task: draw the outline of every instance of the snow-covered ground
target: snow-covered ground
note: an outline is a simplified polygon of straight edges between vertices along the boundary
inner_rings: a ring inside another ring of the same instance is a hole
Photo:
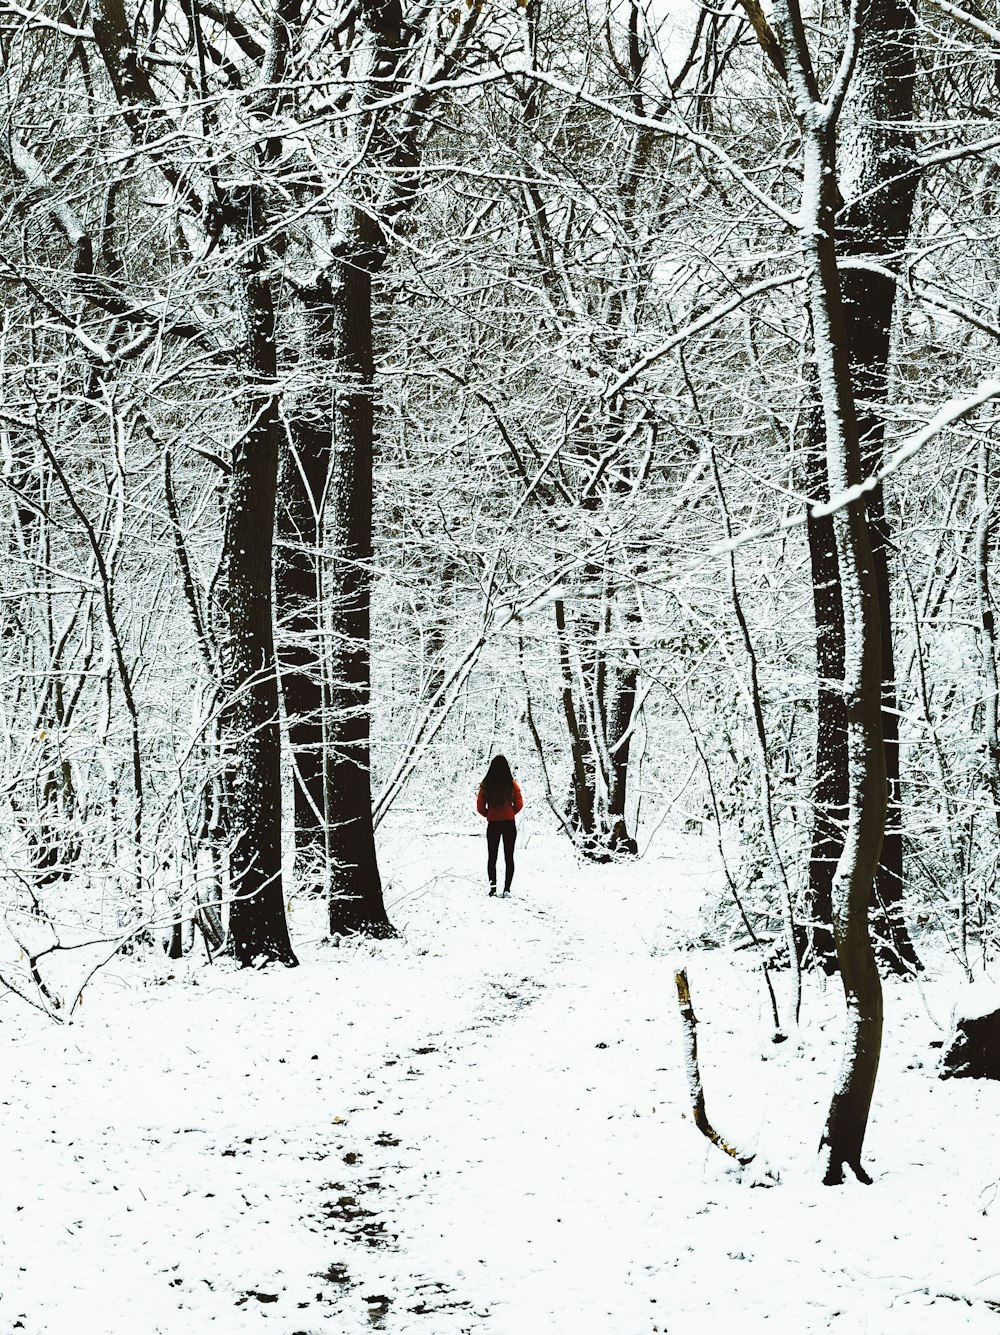
[[[322,943],[314,906],[296,905],[292,923],[302,968],[251,973],[185,962],[112,962],[88,989],[78,1023],[57,1027],[9,998],[0,1005],[4,1079],[0,1088],[0,1330],[57,1335],[321,1335],[377,1331],[453,1335],[646,1335],[651,1332],[912,1335],[1000,1331],[1000,1085],[936,1079],[934,1049],[959,980],[956,971],[887,992],[886,1045],[866,1157],[875,1185],[822,1188],[816,1151],[838,1055],[839,986],[809,985],[800,1035],[773,1046],[765,996],[749,952],[693,949],[706,878],[704,840],[680,839],[632,867],[581,867],[564,843],[523,829],[513,898],[485,897],[482,836],[413,834],[399,823],[382,850],[398,941],[337,947]],[[690,971],[710,1117],[758,1159],[743,1171],[699,1135],[689,1118],[672,969],[682,959]]]

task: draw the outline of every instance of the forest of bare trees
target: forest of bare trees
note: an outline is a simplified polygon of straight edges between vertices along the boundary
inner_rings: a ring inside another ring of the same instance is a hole
[[[805,970],[840,975],[850,1023],[824,1135],[825,1180],[858,1175],[882,1038],[881,976],[918,977],[926,949],[949,952],[970,979],[997,954],[1000,756],[995,615],[1000,237],[1000,29],[976,3],[892,0],[708,7],[559,0],[330,0],[87,1],[0,8],[3,94],[0,377],[3,460],[3,782],[5,987],[57,1018],[74,1004],[47,981],[53,955],[98,940],[114,951],[222,952],[244,965],[297,963],[286,910],[296,896],[325,896],[330,935],[392,936],[376,832],[400,805],[466,818],[475,781],[495,749],[515,752],[557,834],[592,863],[640,857],[668,814],[718,847],[724,872],[711,934],[717,943],[749,942],[767,971],[793,979],[774,1006],[778,1034],[796,1022]]]

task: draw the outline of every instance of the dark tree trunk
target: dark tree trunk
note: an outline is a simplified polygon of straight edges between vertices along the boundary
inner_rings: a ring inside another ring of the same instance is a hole
[[[614,827],[624,830],[628,786],[627,782],[631,743],[631,734],[625,736],[632,724],[636,700],[637,669],[633,664],[623,670],[609,718],[608,738],[611,746],[612,768],[612,782],[609,799],[609,816]]]
[[[842,170],[841,184],[846,201],[838,220],[838,251],[844,257],[869,256],[891,270],[908,239],[917,184],[913,137],[907,128],[913,119],[915,70],[914,11],[902,0],[871,0],[866,9],[864,38],[845,110],[839,151]],[[873,895],[873,924],[878,952],[883,965],[905,976],[920,967],[903,915],[903,860],[897,700],[890,595],[889,556],[891,538],[880,487],[869,498],[868,509],[872,531],[873,571],[880,601],[883,717],[888,794],[886,835]],[[868,476],[877,471],[883,461],[888,370],[897,283],[887,274],[846,267],[841,275],[847,335],[858,411],[862,472]]]
[[[314,389],[294,413],[281,447],[275,584],[281,685],[292,760],[296,870],[301,888],[317,894],[325,888],[328,770],[324,731],[325,694],[322,655],[322,608],[320,572],[324,512],[332,453],[333,428],[330,371],[336,360],[332,287],[325,275],[310,289],[298,292],[302,305],[300,367],[314,362]]]
[[[893,642],[888,561],[889,540],[880,487],[870,499],[872,522],[874,572],[882,611],[882,690],[883,724],[887,777],[887,817],[886,838],[873,890],[872,923],[876,947],[882,966],[901,976],[908,976],[922,968],[904,918],[903,848],[898,706]],[[877,462],[864,464],[864,472],[869,473],[879,466]]]
[[[594,812],[593,789],[587,772],[590,761],[589,742],[582,728],[576,704],[564,600],[555,599],[554,612],[560,670],[562,711],[570,746],[571,766],[570,790],[567,805],[567,815],[571,828],[578,833],[581,844],[585,848],[594,837]]]
[[[561,678],[561,708],[569,742],[571,765],[570,786],[564,814],[578,849],[588,858],[602,863],[616,856],[637,854],[637,843],[627,830],[626,813],[631,737],[629,733],[636,705],[637,665],[620,666],[609,653],[605,633],[589,614],[580,618],[576,627],[581,683],[578,690],[574,677],[568,626],[563,600],[556,600],[555,615]]]
[[[817,702],[813,820],[806,913],[806,955],[829,975],[836,971],[836,945],[832,929],[833,913],[832,890],[835,870],[843,848],[848,803],[847,722],[843,688],[844,672],[844,641],[843,612],[833,516],[815,517],[810,513],[807,523],[812,578],[817,674]],[[823,452],[824,430],[818,415],[811,425],[806,457],[806,486],[811,497],[829,496]]]
[[[302,355],[318,359],[318,380],[331,408],[316,405],[296,422],[283,476],[289,486],[281,517],[283,549],[278,588],[283,608],[283,668],[284,696],[296,781],[296,849],[314,884],[317,865],[325,872],[330,898],[330,931],[390,935],[375,852],[370,770],[370,622],[374,430],[373,425],[372,280],[386,262],[388,227],[415,203],[420,137],[433,92],[412,90],[399,116],[373,104],[385,98],[400,66],[420,35],[420,27],[404,28],[400,0],[358,0],[349,57],[356,96],[348,132],[361,159],[391,168],[364,206],[341,203],[340,244],[321,246],[325,258],[335,252],[334,267],[303,297],[307,335]],[[476,5],[461,19],[460,37],[441,54],[438,78],[453,69],[480,13]],[[320,662],[317,647],[326,613],[332,640],[327,665]],[[311,562],[325,535],[333,542],[332,562]],[[317,569],[327,584],[317,588]]]
[[[576,617],[568,616],[564,599],[553,602],[560,677],[560,702],[571,758],[570,786],[564,808],[559,814],[580,852],[593,861],[605,862],[616,856],[637,854],[637,845],[626,824],[631,727],[636,704],[637,663],[628,657],[638,615],[631,589],[626,585],[625,595],[632,603],[624,612],[617,606],[618,594],[615,564],[610,558],[603,563],[586,562],[578,572],[571,595]],[[578,441],[581,456],[590,460],[592,474],[599,473],[601,452],[585,430]],[[616,421],[613,430],[603,421],[598,440],[605,449],[623,430]],[[583,492],[583,509],[598,512],[601,500],[594,485]],[[613,641],[613,630],[624,629],[618,648]]]
[[[607,712],[607,735],[611,760],[611,774],[609,804],[609,823],[611,827],[612,851],[618,854],[636,855],[639,849],[635,838],[629,834],[626,817],[629,766],[632,736],[631,731],[635,718],[637,700],[638,660],[633,655],[624,666],[616,668],[613,697]],[[633,602],[624,618],[627,629],[631,632],[638,627],[639,615]]]
[[[843,1060],[819,1148],[825,1153],[824,1183],[840,1183],[848,1166],[861,1181],[870,1182],[861,1159],[881,1050],[883,1015],[881,983],[869,930],[869,904],[881,854],[886,816],[885,755],[882,734],[880,610],[864,495],[835,511],[834,524],[843,624],[844,663],[843,686],[847,732],[848,820],[832,886],[833,926],[846,1006]],[[809,303],[826,446],[827,484],[831,498],[855,488],[862,479],[861,441],[837,249],[838,162],[837,103],[824,103],[799,0],[777,0],[774,11],[803,147],[802,238],[809,274]],[[864,42],[872,10],[865,5],[855,18]]]
[[[977,523],[974,553],[975,579],[980,622],[978,635],[983,686],[984,775],[988,797],[992,805],[995,829],[1000,835],[1000,737],[998,733],[998,678],[996,652],[996,625],[989,575],[990,553],[990,535],[994,512],[995,497],[991,485],[991,453],[988,440],[981,438],[978,450],[977,475]]]
[[[224,741],[230,776],[228,809],[230,869],[229,949],[243,966],[272,961],[295,965],[285,918],[281,861],[281,765],[278,687],[273,633],[272,564],[278,461],[277,369],[272,294],[265,272],[266,257],[261,249],[252,249],[242,265],[240,294],[244,324],[243,355],[248,391],[248,426],[234,450],[224,533],[223,576],[219,591],[224,622],[223,673],[225,690]],[[249,189],[238,202],[242,216],[241,237],[243,243],[257,235],[256,194]]]
[[[865,12],[866,33],[842,119],[840,183],[848,200],[838,219],[838,253],[844,257],[874,256],[884,268],[891,268],[908,239],[917,182],[913,144],[905,129],[913,117],[914,46],[912,13],[901,0],[872,0]],[[825,969],[830,967],[829,898],[834,866],[842,848],[842,816],[847,768],[845,715],[841,692],[828,685],[843,678],[843,646],[836,631],[840,612],[833,520],[810,517],[808,534],[813,577],[819,683],[817,707],[816,800],[810,867],[809,908],[812,950]],[[898,720],[888,558],[891,540],[880,487],[869,498],[873,575],[879,598],[883,725],[888,801],[885,841],[872,894],[871,915],[878,954],[885,967],[904,976],[921,967],[903,917],[902,798],[900,782]],[[884,418],[896,284],[890,276],[862,268],[841,270],[845,329],[858,414],[862,472],[868,476],[880,468],[884,450]],[[816,419],[807,452],[808,485],[813,496],[826,494],[815,470],[824,427]]]
[[[374,445],[372,280],[384,260],[384,249],[365,246],[359,242],[343,249],[337,283],[332,293],[331,314],[338,355],[334,410],[334,440],[328,520],[334,547],[328,582],[332,629],[329,739],[330,751],[329,819],[330,878],[330,931],[334,934],[361,931],[374,935],[390,935],[393,930],[386,915],[376,854],[371,797],[370,750],[370,624]]]
[[[179,127],[161,105],[139,54],[122,0],[95,0],[92,12],[94,36],[133,142],[143,148],[190,213],[199,218],[207,236],[217,241],[226,226],[243,257],[235,264],[242,321],[239,366],[247,393],[247,427],[234,447],[223,539],[222,577],[217,596],[224,626],[221,661],[225,697],[221,736],[226,760],[225,817],[230,854],[229,948],[242,965],[272,961],[295,965],[286,923],[281,870],[281,779],[277,668],[274,649],[272,577],[278,450],[277,366],[273,296],[268,273],[270,258],[257,239],[264,229],[263,198],[255,186],[232,188],[223,200],[214,175],[174,164],[168,154]],[[263,116],[276,109],[286,95],[283,86],[291,35],[299,16],[299,0],[278,0],[262,70],[264,90],[253,110]],[[260,152],[266,160],[281,152],[277,140],[266,140]]]
[[[326,524],[333,551],[326,573],[331,639],[326,717],[326,819],[325,846],[329,891],[329,923],[331,934],[363,931],[379,937],[394,934],[385,910],[375,847],[370,764],[371,698],[371,650],[370,619],[373,543],[374,435],[373,280],[385,263],[389,243],[381,221],[402,215],[416,198],[413,174],[418,158],[419,103],[425,110],[430,94],[422,94],[412,106],[412,122],[391,124],[370,104],[384,96],[417,30],[404,33],[400,0],[359,0],[351,73],[359,80],[357,114],[352,129],[357,149],[372,163],[380,160],[394,169],[388,194],[367,208],[345,205],[341,211],[341,242],[334,247],[335,268],[329,292],[329,320],[323,331],[324,355],[329,351],[333,384],[332,439]]]
[[[825,1183],[840,1183],[848,1166],[861,1181],[870,1181],[860,1161],[880,1057],[883,1016],[881,984],[869,933],[868,908],[881,851],[886,815],[885,761],[881,727],[880,672],[880,612],[874,575],[870,529],[863,498],[838,512],[834,519],[843,613],[848,774],[848,823],[832,887],[834,933],[846,1005],[844,1059],[820,1145],[826,1153]],[[831,495],[857,484],[861,478],[860,444],[835,244],[836,154],[833,132],[810,125],[805,129],[805,177],[807,185],[803,206],[808,248],[814,258],[810,303],[826,430],[828,483]]]

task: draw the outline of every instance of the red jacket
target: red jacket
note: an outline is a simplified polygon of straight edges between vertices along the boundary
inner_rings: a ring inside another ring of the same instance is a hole
[[[516,780],[513,784],[513,802],[496,806],[490,806],[485,798],[481,787],[478,793],[477,800],[477,810],[479,814],[486,817],[489,822],[513,820],[518,812],[523,809],[523,798]]]

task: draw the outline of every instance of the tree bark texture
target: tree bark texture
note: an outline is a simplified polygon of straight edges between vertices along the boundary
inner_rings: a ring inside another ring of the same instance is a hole
[[[612,778],[609,800],[609,814],[613,830],[617,830],[619,844],[629,839],[626,822],[626,807],[633,721],[636,714],[638,674],[638,657],[633,657],[619,669],[612,700],[607,712],[609,747],[612,763]],[[633,606],[625,616],[627,628],[632,632],[638,628],[638,612]]]
[[[564,578],[568,597],[555,600],[554,613],[560,677],[561,711],[566,726],[571,762],[570,788],[563,818],[582,854],[597,862],[638,852],[627,825],[630,737],[637,705],[638,661],[634,645],[639,616],[625,556],[610,549],[598,560],[587,560],[575,575]],[[581,476],[578,504],[584,512],[597,515],[614,507],[616,498],[625,497],[642,481],[633,481],[623,439],[627,434],[618,409],[599,408],[583,415],[571,438],[571,457]],[[547,503],[558,507],[561,498],[550,493]],[[621,475],[609,478],[613,468]]]
[[[990,532],[994,515],[994,500],[991,494],[991,453],[988,441],[981,438],[978,449],[976,502],[977,516],[975,551],[974,555],[979,616],[979,641],[983,686],[983,719],[984,771],[988,797],[992,806],[995,829],[1000,836],[1000,736],[998,732],[998,683],[995,618],[989,575]]]
[[[863,473],[877,472],[883,458],[891,335],[897,284],[891,274],[909,234],[917,182],[912,134],[915,57],[913,12],[899,0],[870,0],[859,19],[864,31],[840,122],[840,186],[845,199],[838,218],[837,249],[842,258],[873,257],[884,272],[849,267],[840,271],[846,334],[856,400]],[[847,745],[840,692],[827,684],[840,680],[843,654],[832,518],[810,516],[808,534],[813,574],[818,676],[815,812],[810,865],[809,911],[813,925],[810,944],[817,960],[827,969],[831,961],[826,921],[833,867],[841,849],[846,756],[835,749]],[[885,968],[906,976],[921,967],[903,916],[902,801],[900,778],[898,720],[888,560],[891,540],[881,486],[868,497],[874,573],[880,604],[883,725],[888,791],[887,828],[871,905],[878,950]],[[807,483],[813,496],[826,495],[815,472],[816,448],[823,431],[821,418],[816,418],[807,448]]]
[[[229,765],[230,908],[229,919],[230,948],[241,965],[270,961],[294,964],[284,911],[281,858],[281,751],[277,670],[273,633],[272,562],[278,466],[277,366],[273,303],[263,248],[253,247],[241,264],[239,295],[244,325],[242,351],[247,387],[248,426],[234,449],[224,533],[223,574],[219,596],[225,627],[223,645],[224,743]],[[252,241],[258,232],[260,203],[252,186],[239,199],[241,241]]]
[[[575,697],[564,599],[555,599],[554,611],[561,684],[560,695],[563,715],[570,747],[571,769],[568,817],[573,830],[578,832],[584,846],[592,840],[594,829],[594,797],[591,783],[588,777],[589,741],[581,726]]]
[[[329,844],[331,858],[329,922],[331,934],[361,931],[384,936],[392,932],[383,901],[372,819],[370,756],[370,625],[374,440],[372,282],[385,257],[382,247],[365,247],[363,235],[355,234],[354,243],[343,248],[330,311],[339,359],[334,405],[334,440],[328,520],[333,550],[328,579],[331,625]]]
[[[885,453],[885,406],[889,397],[888,370],[897,285],[892,276],[908,240],[918,179],[913,131],[916,60],[913,9],[903,0],[868,0],[861,19],[864,33],[842,117],[838,149],[843,206],[838,219],[838,252],[842,258],[868,257],[888,272],[846,267],[841,270],[846,329],[858,415],[862,473],[867,476],[879,471]],[[889,561],[892,539],[881,486],[869,495],[868,508],[872,536],[873,570],[880,604],[883,725],[888,791],[887,826],[873,897],[873,923],[879,956],[884,966],[906,976],[921,967],[903,915],[902,797],[900,779],[898,706],[890,595]]]
[[[328,488],[324,530],[334,552],[323,568],[330,629],[329,678],[325,693],[307,649],[293,650],[296,621],[308,633],[312,616],[291,610],[290,658],[285,700],[297,777],[296,829],[299,850],[313,852],[321,845],[317,817],[323,812],[322,844],[329,889],[329,921],[332,934],[361,931],[380,936],[393,933],[384,906],[375,847],[370,774],[370,624],[374,450],[372,285],[388,254],[387,228],[415,202],[420,133],[433,95],[427,88],[415,89],[392,114],[371,105],[383,97],[419,35],[417,27],[404,31],[399,0],[359,0],[350,59],[357,100],[347,136],[360,158],[392,168],[390,175],[364,207],[341,200],[338,241],[323,247],[335,260],[318,286],[318,299],[306,298],[307,317],[316,321],[310,353],[319,355],[334,386],[329,441],[325,421],[295,430],[297,449],[308,458],[304,490],[290,496],[285,523],[309,531],[321,483]],[[457,26],[452,42],[438,56],[438,76],[447,75],[475,24],[479,9],[473,5]],[[302,556],[291,556],[284,589],[294,601],[311,586]],[[320,732],[322,748],[317,762],[315,748]]]
[[[585,567],[575,602],[578,610],[574,625],[568,621],[564,599],[555,600],[554,613],[561,686],[561,710],[567,733],[571,763],[570,784],[565,815],[581,853],[599,863],[616,856],[634,855],[638,848],[627,827],[626,816],[631,729],[636,708],[638,667],[636,661],[619,662],[625,652],[609,644],[612,621],[611,600],[602,615],[592,606],[602,588],[607,599],[609,571],[597,565]],[[626,634],[634,629],[638,618],[634,610],[621,616]]]
[[[841,1070],[820,1144],[826,1155],[824,1182],[841,1183],[846,1165],[863,1181],[870,1181],[860,1162],[880,1055],[883,1014],[881,984],[869,933],[868,908],[881,851],[886,815],[886,783],[881,700],[881,628],[869,523],[863,497],[836,512],[834,520],[843,612],[845,661],[844,680],[847,732],[848,814],[844,846],[834,874],[832,890],[833,924],[846,1005],[846,1028]],[[835,242],[835,127],[812,125],[805,129],[805,182],[803,215],[813,267],[810,282],[810,304],[826,434],[828,485],[833,496],[862,480],[860,445]]]
[[[325,885],[328,773],[325,727],[326,698],[323,656],[323,614],[321,565],[325,508],[333,447],[332,388],[329,375],[337,360],[332,286],[328,275],[322,275],[310,289],[298,293],[301,305],[300,358],[314,361],[316,388],[291,412],[289,426],[283,437],[280,461],[275,582],[281,684],[293,772],[294,833],[297,882],[308,892],[320,892]]]
[[[843,619],[844,666],[843,683],[847,737],[848,818],[843,847],[832,881],[832,917],[846,1010],[841,1067],[821,1141],[825,1184],[842,1183],[846,1166],[862,1181],[871,1181],[862,1165],[862,1153],[880,1057],[883,1016],[881,983],[870,935],[868,909],[880,856],[886,821],[886,778],[881,699],[881,623],[869,521],[863,495],[838,507],[833,515]],[[831,500],[862,481],[861,445],[837,252],[837,121],[858,49],[851,44],[855,34],[863,40],[867,10],[852,16],[859,28],[848,26],[838,77],[824,101],[813,64],[806,27],[798,0],[778,0],[775,7],[776,28],[784,51],[790,89],[802,136],[803,172],[801,235],[808,268],[808,297],[826,447],[827,483]]]
[[[830,975],[837,969],[836,944],[833,933],[833,879],[842,850],[848,811],[847,722],[843,689],[844,671],[843,612],[833,517],[808,515],[807,520],[808,542],[811,565],[817,672],[817,700],[813,818],[806,911],[805,944],[808,958]],[[806,486],[811,497],[826,497],[828,492],[822,421],[812,420],[806,455]]]
[[[226,699],[223,717],[223,745],[228,767],[225,812],[230,853],[229,947],[242,965],[271,961],[296,964],[287,932],[281,873],[281,777],[277,674],[273,632],[272,565],[278,454],[277,365],[273,300],[265,248],[254,243],[265,227],[261,192],[253,185],[233,187],[222,195],[213,177],[181,167],[168,156],[178,128],[162,106],[140,60],[122,0],[95,0],[92,15],[95,39],[133,142],[144,149],[186,208],[199,219],[212,241],[222,237],[224,225],[242,254],[234,268],[241,329],[237,367],[246,387],[247,425],[233,449],[225,523],[219,600],[224,626],[221,662]],[[264,88],[254,109],[263,116],[280,104],[290,33],[298,17],[298,0],[279,0],[261,70]],[[276,143],[265,139],[262,156],[274,156]]]

